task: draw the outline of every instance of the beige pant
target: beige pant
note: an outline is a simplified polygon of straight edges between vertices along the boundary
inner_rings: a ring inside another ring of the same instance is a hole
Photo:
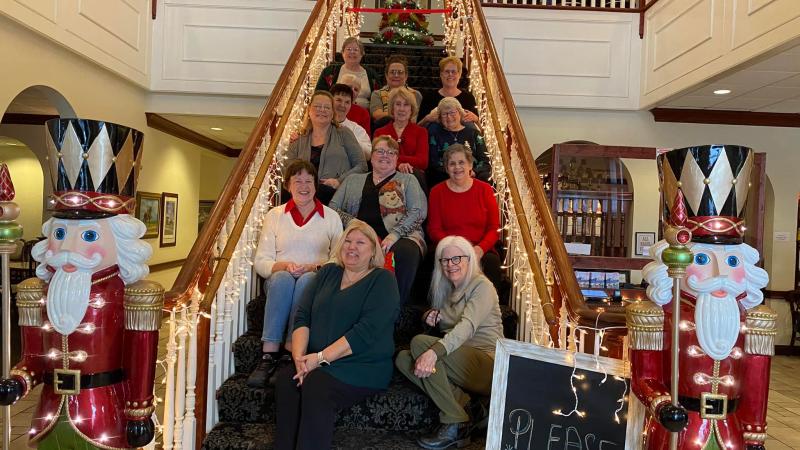
[[[398,369],[410,380],[425,392],[432,400],[440,410],[440,423],[455,423],[466,422],[470,420],[469,416],[464,408],[469,401],[470,397],[464,390],[481,395],[489,395],[491,391],[493,367],[494,363],[493,356],[483,351],[474,348],[463,346],[451,353],[437,360],[435,373],[426,378],[419,378],[414,373],[414,367],[417,358],[439,340],[439,338],[426,335],[417,335],[412,339],[409,350],[404,350],[399,353],[395,361]]]

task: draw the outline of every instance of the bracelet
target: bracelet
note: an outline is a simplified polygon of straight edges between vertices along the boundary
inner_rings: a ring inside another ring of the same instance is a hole
[[[318,366],[327,366],[331,364],[326,360],[324,356],[323,351],[317,352]]]

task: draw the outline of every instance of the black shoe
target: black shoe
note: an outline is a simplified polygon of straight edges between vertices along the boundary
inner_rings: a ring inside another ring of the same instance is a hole
[[[247,384],[249,387],[262,388],[266,386],[268,381],[274,374],[278,367],[278,361],[270,353],[264,353],[261,360],[258,365],[250,375],[247,380]]]
[[[462,423],[441,424],[432,434],[422,437],[417,440],[418,445],[426,449],[435,450],[446,449],[451,447],[462,448],[471,444],[470,433],[471,428],[469,422],[460,422]]]
[[[476,399],[471,402],[469,413],[472,424],[472,430],[485,430],[488,426],[489,416],[489,412],[486,406],[481,399]]]
[[[275,369],[269,378],[268,384],[275,385],[276,378],[279,370],[294,363],[290,354],[284,354],[280,356],[276,363]]]

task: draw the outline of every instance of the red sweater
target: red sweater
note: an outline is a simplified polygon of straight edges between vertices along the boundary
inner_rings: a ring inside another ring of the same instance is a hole
[[[410,122],[403,131],[402,137],[398,138],[392,122],[375,130],[374,138],[383,135],[387,135],[399,141],[399,152],[398,165],[402,163],[408,163],[413,167],[424,172],[427,169],[429,156],[428,135],[427,129]]]
[[[480,180],[473,179],[473,185],[467,192],[457,193],[449,188],[446,181],[438,184],[431,189],[429,198],[428,217],[428,233],[435,245],[445,237],[451,235],[456,235],[464,237],[474,245],[478,245],[485,253],[493,248],[499,237],[499,211],[492,186]]]
[[[364,108],[360,106],[353,104],[350,109],[346,117],[348,119],[363,127],[369,136],[371,133],[371,120],[369,112]]]

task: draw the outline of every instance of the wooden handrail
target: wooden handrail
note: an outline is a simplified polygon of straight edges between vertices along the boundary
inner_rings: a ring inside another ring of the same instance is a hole
[[[537,293],[539,297],[545,319],[550,326],[551,336],[554,342],[558,342],[558,334],[556,329],[551,326],[557,325],[558,321],[554,307],[539,260],[536,256],[535,246],[529,232],[530,228],[521,199],[518,187],[515,178],[511,175],[507,180],[518,223],[522,232],[520,233],[528,258],[529,265],[534,274],[533,278]],[[488,98],[487,103],[498,145],[504,145],[505,139],[494,103]],[[503,164],[507,171],[511,171],[511,161],[508,153],[501,149],[499,152],[503,160]],[[488,83],[488,74],[481,58],[479,58],[477,63],[484,81]],[[474,27],[470,23],[469,30],[474,48],[477,41]]]
[[[507,108],[512,137],[517,146],[519,156],[523,162],[523,172],[527,183],[531,190],[535,208],[538,212],[545,235],[547,247],[553,260],[558,286],[563,290],[567,308],[572,320],[581,324],[593,326],[615,325],[625,320],[623,313],[594,309],[585,304],[561,237],[555,224],[545,192],[541,183],[532,153],[523,133],[523,128],[516,109],[512,106]],[[513,99],[508,89],[508,85],[499,58],[493,45],[486,45],[488,63],[498,79],[499,95],[503,99],[502,104],[513,105]],[[491,43],[489,27],[478,0],[472,0],[473,11],[485,33],[485,39]]]
[[[291,64],[286,64],[273,90],[268,102],[263,109],[222,191],[211,212],[207,222],[194,244],[187,257],[187,263],[183,266],[171,288],[165,295],[165,307],[170,308],[179,303],[186,303],[192,290],[196,287],[203,271],[200,269],[209,265],[214,245],[236,197],[248,174],[251,165],[258,151],[261,141],[273,123],[281,96],[276,94],[281,92],[285,89],[294,68]],[[287,61],[296,61],[301,55],[314,21],[309,19]],[[309,17],[313,18],[318,15],[325,2],[318,0]]]

